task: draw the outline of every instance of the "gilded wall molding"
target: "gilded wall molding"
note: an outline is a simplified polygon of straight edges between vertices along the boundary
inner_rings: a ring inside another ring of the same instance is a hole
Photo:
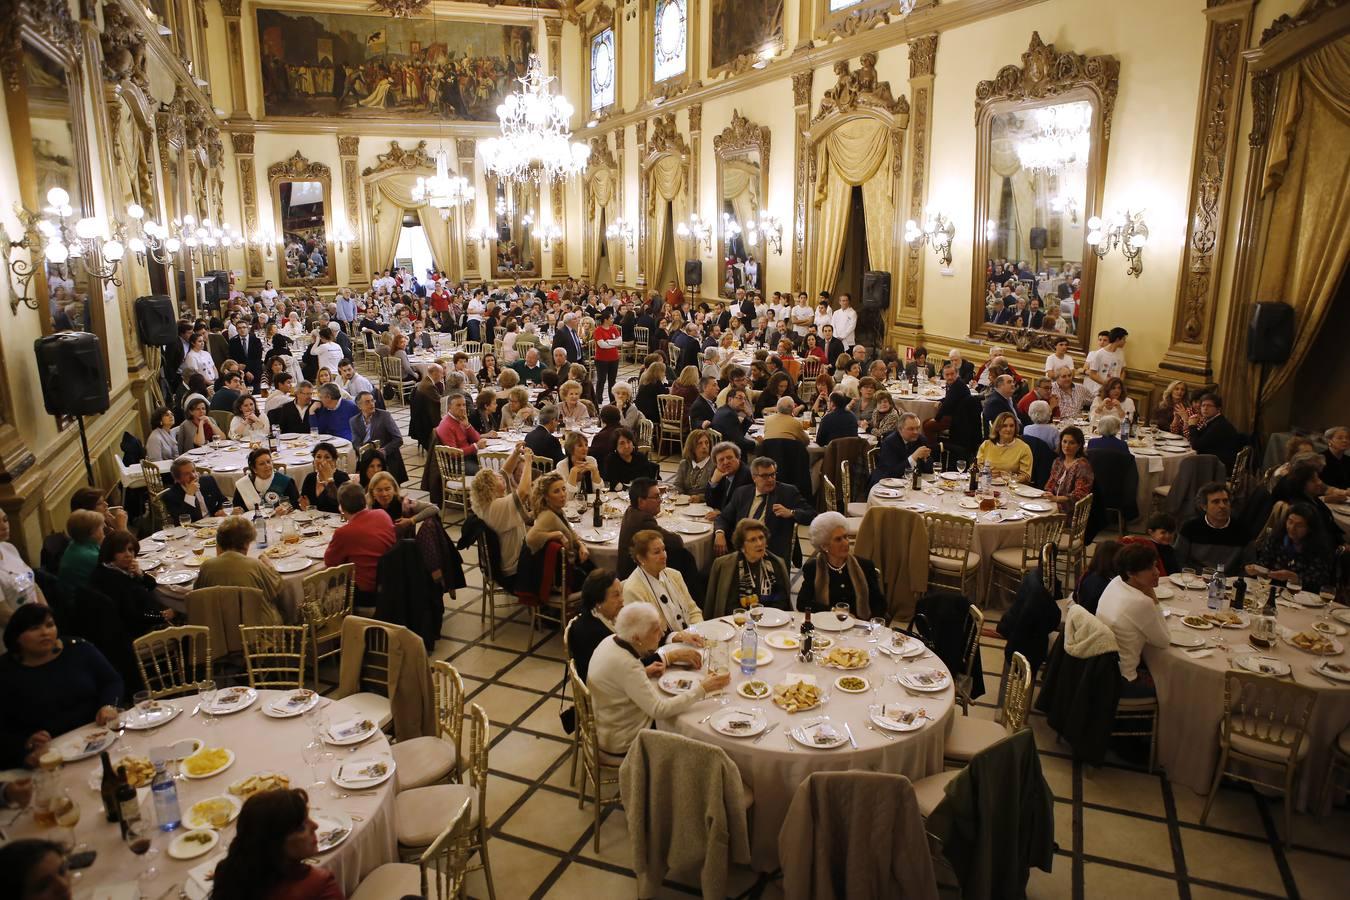
[[[461,221],[465,227],[461,235],[464,255],[463,274],[464,279],[480,277],[479,252],[481,248],[467,237],[467,229],[475,223],[477,187],[475,168],[476,143],[473,139],[459,138],[456,142],[456,152],[459,162],[459,174],[467,179],[473,190],[469,198],[461,205]]]
[[[647,207],[649,190],[645,162],[647,158],[647,118],[636,123],[635,132],[638,155],[640,176],[638,182],[639,189],[637,225],[637,248],[638,272],[636,285],[643,288],[646,284],[646,250],[648,227]]]
[[[26,36],[57,56],[69,60],[78,65],[84,54],[79,25],[72,16],[66,0],[0,0],[0,67],[7,89],[12,92],[20,90],[22,83],[22,39]]]
[[[252,242],[252,238],[259,233],[259,227],[254,150],[255,141],[252,133],[235,132],[230,135],[236,163],[243,232],[248,241],[245,248],[247,281],[252,284],[265,277],[264,262],[261,250]]]
[[[938,34],[917,38],[909,44],[910,88],[913,98],[910,125],[910,163],[908,219],[921,222],[927,198],[929,163],[931,143],[932,97]],[[924,271],[923,247],[901,247],[904,262],[903,283],[901,302],[894,318],[895,323],[909,328],[922,329],[922,306]]]
[[[700,176],[700,160],[702,109],[702,104],[693,104],[688,109],[690,139],[689,162],[688,172],[691,174],[687,184],[687,189],[691,211],[701,211],[700,202],[700,189],[702,180]]]
[[[301,151],[297,150],[292,156],[282,161],[270,165],[267,171],[268,180],[272,181],[281,178],[289,180],[316,180],[331,179],[331,169],[325,164],[318,162],[313,162],[304,157]]]
[[[810,68],[792,75],[795,120],[794,137],[794,148],[793,209],[790,238],[791,250],[791,285],[794,293],[803,290],[805,278],[806,220],[809,187],[808,176],[810,146],[805,137],[811,118],[810,107],[814,72]]]
[[[390,150],[376,156],[376,164],[362,170],[362,176],[367,177],[391,170],[435,169],[434,159],[427,153],[427,140],[421,140],[412,149],[403,149],[396,140],[390,140]]]
[[[934,75],[936,54],[938,45],[939,35],[935,33],[916,38],[908,43],[908,48],[911,79]]]
[[[879,80],[876,65],[878,55],[874,52],[866,52],[860,57],[858,70],[853,72],[847,59],[837,61],[833,68],[836,79],[835,85],[826,90],[811,124],[817,123],[833,113],[843,113],[863,109],[878,109],[890,113],[908,115],[909,107],[908,100],[903,96],[897,99],[892,94],[889,82]]]
[[[1022,54],[1022,66],[1011,65],[1001,68],[994,79],[979,82],[976,89],[976,116],[988,103],[996,101],[1019,101],[1050,99],[1087,85],[1093,89],[1099,100],[1104,137],[1109,141],[1114,104],[1119,85],[1119,60],[1112,56],[1090,56],[1069,52],[1059,53],[1053,44],[1045,45],[1038,32],[1033,32],[1028,50]]]
[[[365,271],[363,246],[360,236],[365,233],[364,218],[364,208],[361,202],[360,177],[357,158],[359,151],[360,137],[355,135],[337,135],[337,139],[342,175],[342,183],[345,211],[349,230],[353,237],[348,246],[348,258],[349,274],[353,283],[364,284],[368,278]]]
[[[146,42],[131,18],[118,4],[108,4],[103,7],[103,27],[99,35],[102,77],[107,84],[115,85],[126,83],[134,85],[144,94],[149,94],[150,88],[146,70]]]

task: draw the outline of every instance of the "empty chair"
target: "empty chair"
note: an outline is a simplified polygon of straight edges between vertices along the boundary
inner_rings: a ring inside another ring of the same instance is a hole
[[[434,693],[434,709],[437,725],[437,733],[397,742],[391,746],[391,753],[395,761],[399,790],[408,790],[433,784],[448,779],[458,781],[464,713],[464,687],[461,675],[447,662],[439,660],[432,663],[431,681]]]
[[[438,444],[434,449],[435,462],[439,472],[442,492],[441,507],[443,515],[457,509],[461,515],[466,515],[469,508],[469,480],[466,473],[464,452],[458,448]]]
[[[1087,532],[1093,506],[1094,496],[1090,492],[1075,503],[1071,514],[1057,541],[1059,556],[1063,561],[1064,582],[1067,590],[1071,586],[1076,586],[1086,562]]]
[[[1064,517],[1058,514],[1031,519],[1026,523],[1021,547],[1005,547],[992,553],[991,591],[997,590],[1010,596],[1016,592],[1027,572],[1038,567],[1041,550],[1046,543],[1057,543],[1064,526]]]
[[[305,651],[307,632],[303,626],[272,626],[242,626],[238,628],[241,638],[243,654],[250,686],[256,688],[285,689],[297,689],[303,686],[305,670]]]
[[[989,720],[966,716],[955,718],[946,739],[944,755],[947,759],[963,763],[968,761],[977,753],[995,744],[1008,734],[1016,732],[1025,726],[1030,695],[1032,675],[1028,662],[1022,654],[1014,652],[1001,689],[1002,724]]]
[[[313,688],[318,691],[318,671],[321,660],[339,655],[343,620],[353,612],[355,586],[354,575],[354,564],[347,564],[325,569],[302,578],[303,598],[302,621],[308,632],[311,658],[313,662]]]
[[[471,799],[465,798],[450,817],[447,825],[419,856],[416,863],[385,863],[371,870],[348,900],[390,900],[401,897],[415,896],[432,900],[449,900],[463,896],[470,847],[458,837],[470,829],[473,813]]]
[[[186,625],[166,628],[143,635],[133,641],[133,649],[142,680],[154,699],[180,696],[195,692],[197,681],[212,679],[212,664],[209,631],[206,627]]]
[[[973,550],[975,521],[966,517],[936,512],[924,512],[923,517],[928,539],[928,580],[930,585],[944,587],[966,596],[974,596],[976,578],[982,555]]]
[[[656,449],[664,456],[667,443],[673,444],[677,455],[681,451],[684,439],[685,413],[685,404],[684,397],[672,394],[663,394],[658,396],[658,403],[660,414],[660,430]]]
[[[381,371],[386,390],[392,389],[392,396],[391,400],[400,405],[407,405],[407,396],[413,385],[403,379],[402,361],[398,358],[393,356],[380,357]]]

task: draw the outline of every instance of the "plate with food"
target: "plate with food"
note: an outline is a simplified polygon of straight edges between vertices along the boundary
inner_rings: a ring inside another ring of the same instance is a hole
[[[280,543],[281,544],[273,544],[261,552],[261,555],[272,560],[280,560],[294,555],[297,551],[296,545]]]
[[[918,639],[898,631],[893,633],[890,643],[882,642],[878,644],[878,649],[882,652],[904,659],[911,659],[924,655],[928,648]]]
[[[258,772],[232,784],[227,788],[230,794],[244,800],[256,793],[274,790],[281,790],[288,789],[291,783],[287,776],[279,773],[267,772]]]
[[[1200,630],[1208,630],[1216,627],[1214,622],[1210,621],[1204,616],[1196,614],[1184,616],[1181,620],[1184,625],[1193,629]]]
[[[764,641],[766,645],[775,649],[786,650],[795,650],[800,647],[800,640],[798,636],[789,632],[774,632],[765,636]]]
[[[371,737],[378,729],[376,723],[370,719],[362,718],[353,718],[348,720],[331,725],[323,739],[328,743],[341,746],[357,744]]]
[[[332,770],[331,777],[338,786],[358,790],[373,788],[386,781],[393,776],[396,766],[392,758],[384,757],[364,757],[355,759],[339,761]]]
[[[172,721],[181,711],[181,707],[168,703],[155,700],[150,700],[143,704],[132,708],[123,713],[121,721],[126,729],[136,731],[153,729]]]
[[[1199,615],[1204,619],[1219,628],[1236,629],[1246,628],[1249,624],[1250,620],[1247,614],[1233,610],[1222,610],[1220,611],[1207,611]]]
[[[924,692],[939,692],[948,688],[952,683],[950,675],[943,669],[925,669],[907,672],[896,676],[898,683],[909,689]]]
[[[1315,593],[1307,591],[1292,592],[1291,599],[1296,603],[1303,606],[1311,608],[1318,608],[1326,605],[1327,601]]]
[[[766,647],[761,646],[756,649],[756,667],[768,666],[773,661],[774,657],[773,653]],[[739,665],[743,658],[741,648],[736,648],[731,655],[733,664]]]
[[[663,674],[658,680],[658,686],[668,694],[677,695],[688,693],[699,683],[699,679],[688,672],[671,671]]]
[[[747,699],[760,700],[767,698],[772,694],[773,689],[767,682],[757,679],[752,679],[741,683],[736,687],[736,692]]]
[[[330,851],[344,842],[352,834],[353,827],[351,818],[339,810],[326,810],[310,808],[310,818],[317,826],[318,853],[322,854]]]
[[[802,723],[795,727],[789,732],[793,739],[803,746],[815,749],[833,749],[848,743],[849,739],[847,733],[841,728],[836,728],[830,721],[828,717],[822,717]]]
[[[218,831],[207,828],[198,828],[184,832],[171,841],[166,852],[171,858],[179,860],[188,860],[197,858],[209,852],[218,845],[220,838]]]
[[[787,611],[773,607],[765,607],[762,611],[760,619],[756,626],[760,628],[774,628],[789,624],[793,621],[792,615]]]
[[[1320,633],[1331,636],[1343,636],[1348,632],[1345,626],[1332,622],[1318,620],[1312,623],[1311,628]]]
[[[1185,648],[1196,648],[1204,646],[1206,639],[1197,635],[1173,630],[1169,631],[1170,643],[1173,646]]]
[[[922,728],[926,722],[931,721],[924,708],[892,703],[872,707],[869,713],[869,718],[875,725],[889,731],[904,732],[915,731]]]
[[[866,650],[859,648],[839,646],[831,649],[819,660],[821,665],[834,668],[849,670],[861,669],[867,667],[871,661],[870,655]]]
[[[305,689],[299,689],[293,691],[289,691],[265,704],[261,708],[266,715],[275,718],[289,718],[300,715],[312,708],[319,702],[320,698],[316,692]]]
[[[1284,642],[1306,653],[1324,656],[1340,655],[1344,650],[1343,644],[1339,641],[1311,631],[1302,631],[1283,635]]]
[[[303,554],[299,554],[291,557],[274,560],[273,566],[278,572],[286,574],[298,572],[310,567],[314,564],[315,559]]]
[[[1313,670],[1332,680],[1344,683],[1350,683],[1350,666],[1328,660],[1320,660],[1311,666]]]
[[[191,779],[202,779],[209,778],[227,769],[233,764],[235,757],[234,753],[226,748],[203,748],[183,760],[181,764],[181,770],[185,777]]]
[[[709,723],[711,728],[721,734],[737,738],[752,737],[763,732],[767,726],[767,719],[761,710],[748,708],[728,707],[714,714]]]
[[[821,705],[823,694],[819,686],[812,681],[801,680],[778,685],[773,688],[773,702],[791,714],[813,709]]]
[[[54,747],[65,762],[69,763],[95,756],[112,746],[118,739],[117,733],[105,728],[86,728],[77,731],[59,740]]]
[[[1291,666],[1286,662],[1277,658],[1253,654],[1243,654],[1234,658],[1234,663],[1243,670],[1256,674],[1278,677],[1284,677],[1290,674]]]
[[[183,817],[183,824],[190,828],[211,828],[219,830],[227,826],[237,818],[242,807],[242,800],[232,794],[222,794],[200,800],[190,806]]]
[[[850,675],[846,675],[836,678],[834,683],[837,688],[847,693],[863,693],[870,689],[871,685],[868,679],[860,676]]]
[[[257,700],[258,694],[256,690],[250,687],[236,686],[219,690],[211,704],[204,707],[204,711],[214,715],[227,715],[239,712],[249,707]]]
[[[824,650],[834,645],[835,639],[823,634],[816,633],[812,637],[812,648],[815,650]]]
[[[885,499],[897,499],[904,495],[901,490],[879,486],[873,489],[873,494],[877,497]]]
[[[155,771],[154,766],[148,758],[140,756],[127,755],[110,761],[115,774],[121,768],[125,768],[129,785],[134,788],[148,787],[153,779]],[[101,790],[102,771],[100,767],[95,767],[89,776],[87,783],[90,788],[96,792]]]
[[[836,632],[847,631],[859,623],[848,613],[837,613],[832,611],[828,613],[821,613],[814,616],[812,621],[814,626],[817,630]]]

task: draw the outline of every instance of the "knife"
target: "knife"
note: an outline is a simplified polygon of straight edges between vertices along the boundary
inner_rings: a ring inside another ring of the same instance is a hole
[[[845,730],[848,736],[849,742],[853,749],[857,750],[858,746],[852,732],[849,724],[845,721],[844,726]]]
[[[765,737],[772,733],[777,727],[779,723],[773,723],[763,732],[754,739],[751,743],[757,744]]]
[[[199,701],[194,707],[189,717],[195,717],[199,712],[201,708],[201,704]]]

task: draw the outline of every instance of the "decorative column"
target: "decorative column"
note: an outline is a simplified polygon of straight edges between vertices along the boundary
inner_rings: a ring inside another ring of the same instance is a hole
[[[471,189],[470,198],[461,205],[461,236],[464,249],[464,262],[462,273],[463,279],[479,278],[479,245],[467,237],[468,230],[475,224],[475,202],[473,198],[477,196],[477,185],[475,173],[475,140],[462,138],[456,140],[456,147],[459,164],[459,175],[467,179]]]
[[[1202,96],[1197,115],[1187,221],[1189,226],[1184,247],[1170,344],[1159,369],[1179,373],[1197,381],[1210,381],[1213,368],[1211,354],[1219,288],[1219,275],[1229,207],[1229,199],[1245,75],[1242,52],[1250,40],[1255,0],[1208,0]]]
[[[810,107],[813,77],[813,70],[807,69],[792,76],[795,116],[794,143],[794,195],[790,237],[791,245],[791,287],[794,294],[804,289],[804,277],[806,246],[806,215],[810,186],[808,182],[809,157],[811,149],[805,137],[810,125]]]
[[[688,181],[687,188],[691,212],[697,212],[702,216],[704,212],[700,206],[700,189],[701,181],[700,158],[702,111],[702,103],[694,103],[688,109],[690,135]],[[692,258],[701,260],[698,242],[691,239],[689,243],[693,248]],[[696,300],[700,291],[695,287],[691,292]],[[682,265],[678,274],[681,283],[683,280]],[[760,198],[763,203],[768,198]]]
[[[237,165],[238,189],[241,206],[242,229],[246,240],[246,286],[261,282],[264,277],[264,263],[261,251],[254,243],[254,238],[259,230],[254,153],[254,133],[232,133],[230,137]]]
[[[914,39],[909,44],[911,108],[909,202],[907,219],[922,221],[927,196],[928,162],[931,145],[931,129],[932,97],[938,34],[931,34]],[[904,262],[903,285],[893,324],[917,331],[922,331],[922,310],[924,261],[922,249],[903,246]]]
[[[616,167],[615,187],[617,206],[621,218],[627,218],[627,208],[625,202],[625,139],[626,129],[621,126],[614,132]],[[612,273],[616,279],[616,284],[625,285],[628,269],[628,246],[625,240],[620,239],[617,243],[619,250],[616,270]],[[609,248],[613,247],[615,242],[610,242]]]
[[[639,201],[637,229],[637,273],[636,286],[641,289],[647,286],[647,244],[648,224],[647,215],[649,188],[646,169],[647,123],[645,119],[637,122],[636,129],[639,175]]]
[[[340,158],[344,203],[348,232],[354,236],[348,245],[349,279],[353,285],[364,285],[370,281],[364,262],[364,254],[360,235],[364,233],[364,205],[361,201],[360,180],[358,167],[359,135],[336,135]]]
[[[221,8],[225,26],[231,99],[231,118],[250,119],[247,105],[242,34],[241,13],[242,0],[221,0]]]

